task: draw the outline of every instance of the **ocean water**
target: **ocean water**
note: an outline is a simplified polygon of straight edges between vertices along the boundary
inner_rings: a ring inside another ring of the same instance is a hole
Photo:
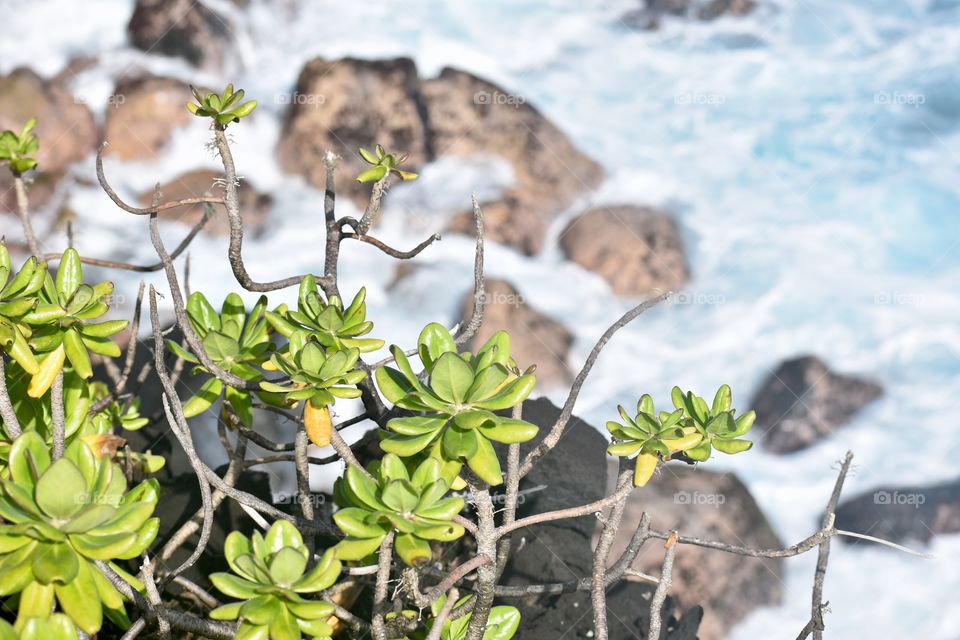
[[[239,171],[251,184],[277,198],[266,234],[247,243],[247,267],[261,280],[314,269],[320,260],[322,194],[276,167],[272,153],[292,86],[303,63],[313,57],[410,55],[427,77],[452,64],[498,82],[509,95],[535,105],[608,170],[608,179],[556,222],[554,238],[577,211],[595,204],[638,203],[665,207],[677,215],[693,274],[681,300],[655,309],[618,334],[597,365],[577,404],[577,413],[598,426],[644,392],[665,404],[674,383],[708,394],[724,381],[733,386],[737,406],[744,406],[761,380],[784,358],[814,352],[838,370],[879,379],[887,393],[845,428],[810,449],[784,458],[759,451],[709,461],[709,467],[733,471],[746,481],[783,541],[793,543],[815,531],[836,474],[835,464],[849,448],[857,454],[847,497],[883,484],[924,484],[956,478],[960,447],[952,398],[960,397],[960,180],[960,69],[960,3],[949,0],[764,0],[750,17],[703,23],[667,20],[656,33],[630,31],[619,19],[636,0],[585,3],[568,0],[403,3],[254,2],[245,14],[218,0],[244,49],[223,77],[198,72],[175,60],[147,56],[126,46],[124,28],[132,4],[126,0],[39,0],[29,3],[0,0],[7,36],[0,41],[0,73],[24,64],[50,76],[76,55],[97,56],[100,62],[72,79],[71,87],[103,118],[115,77],[135,67],[213,85],[233,80],[262,104],[248,124],[231,129]],[[932,561],[859,545],[836,545],[826,581],[828,638],[959,639],[960,536],[947,536],[931,544]],[[422,255],[420,269],[393,290],[394,263],[365,246],[345,249],[343,291],[368,286],[370,313],[385,340],[409,345],[426,321],[452,322],[471,281],[472,241],[451,234]],[[531,305],[563,321],[577,336],[568,362],[577,370],[599,334],[634,301],[615,298],[600,278],[564,261],[555,247],[532,259],[493,245],[487,253],[488,275],[509,277]],[[395,190],[380,236],[397,245],[410,246],[469,202],[470,193],[494,194],[511,182],[510,169],[493,157],[427,165],[419,182]],[[151,261],[145,221],[119,212],[96,188],[78,187],[69,203],[80,215],[76,242],[84,254]],[[161,159],[147,163],[106,162],[114,186],[127,197],[193,168],[218,166],[204,146],[210,134],[199,121],[184,128]],[[755,612],[732,633],[733,640],[794,638],[807,619],[814,562],[812,556],[787,560],[784,605]],[[225,262],[205,258],[225,252],[224,239],[204,236],[195,245],[191,285],[217,298],[236,287]],[[135,278],[111,273],[121,290],[134,291]],[[171,223],[164,232],[171,245],[186,229]],[[73,167],[77,175],[93,176],[92,158]],[[6,217],[3,232],[14,236],[18,228]],[[561,402],[563,390],[546,390]]]

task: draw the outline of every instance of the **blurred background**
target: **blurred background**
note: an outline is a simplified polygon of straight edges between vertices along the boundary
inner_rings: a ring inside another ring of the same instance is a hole
[[[711,459],[696,483],[666,497],[712,515],[710,537],[733,543],[793,543],[815,532],[845,451],[856,453],[841,512],[843,526],[927,549],[938,559],[923,560],[864,543],[835,545],[826,582],[827,638],[960,639],[960,535],[960,449],[954,399],[960,396],[960,180],[960,66],[960,2],[953,0],[548,0],[468,2],[335,2],[299,0],[0,0],[0,129],[19,129],[30,115],[39,118],[40,164],[29,193],[44,249],[63,250],[68,220],[82,255],[147,264],[156,261],[144,220],[118,210],[95,184],[93,153],[107,139],[106,174],[127,202],[144,201],[158,182],[166,200],[218,192],[219,159],[210,151],[208,125],[185,111],[189,83],[215,90],[232,81],[260,103],[254,115],[228,130],[242,183],[246,264],[256,280],[268,280],[317,269],[322,260],[323,151],[339,153],[338,212],[361,212],[369,189],[355,185],[360,145],[405,153],[419,180],[391,188],[376,237],[404,249],[439,231],[444,238],[403,267],[365,244],[346,245],[340,287],[350,293],[365,285],[376,337],[407,346],[430,320],[453,326],[471,306],[474,244],[469,199],[475,193],[486,213],[489,329],[509,328],[522,364],[538,363],[539,393],[559,403],[597,338],[623,311],[656,292],[674,290],[676,295],[619,333],[601,357],[575,411],[598,428],[645,392],[667,407],[673,384],[710,396],[722,382],[734,387],[734,406],[759,412],[750,454]],[[815,557],[811,554],[752,571],[737,606],[726,574],[738,575],[740,560],[710,567],[715,579],[679,581],[680,601],[707,606],[702,638],[792,639],[807,620]],[[226,220],[215,219],[191,247],[190,286],[216,300],[238,287],[226,261]],[[9,177],[0,178],[0,230],[12,248],[22,248]],[[181,209],[163,218],[168,247],[180,241],[201,212]],[[100,272],[116,282],[122,315],[130,312],[140,274]],[[294,300],[295,290],[272,294],[270,303]],[[736,476],[747,489],[720,489]],[[162,277],[146,277],[164,291]]]

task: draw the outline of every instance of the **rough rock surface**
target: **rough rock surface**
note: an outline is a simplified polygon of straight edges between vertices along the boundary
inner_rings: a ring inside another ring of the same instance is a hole
[[[233,38],[230,26],[226,19],[203,3],[190,0],[138,0],[127,27],[132,44],[140,49],[151,53],[183,58],[196,67],[212,70],[220,68],[233,47]]]
[[[830,435],[833,431],[846,425],[856,413],[882,394],[882,388],[876,381],[835,373],[821,360],[814,356],[803,356],[780,363],[756,392],[751,406],[757,413],[756,432],[765,434],[762,441],[764,448],[775,453],[787,453],[803,449]]]
[[[650,514],[652,527],[662,531],[676,530],[686,535],[760,548],[778,548],[781,544],[750,492],[735,475],[673,463],[664,466],[646,487],[631,494],[624,515],[620,531],[614,542],[611,557],[617,558],[626,546],[644,511]],[[699,632],[701,640],[720,640],[736,624],[756,608],[778,604],[783,596],[783,560],[747,558],[685,545],[675,555],[671,593],[682,607],[700,605],[705,610]],[[663,557],[663,545],[655,541],[645,544],[634,566],[648,574],[659,575]],[[616,475],[616,463],[611,461],[609,486],[613,486]]]
[[[922,487],[882,487],[854,497],[841,503],[836,514],[836,526],[841,529],[862,533],[901,543],[913,541],[928,542],[933,536],[960,532],[960,479]],[[855,542],[847,538],[841,538],[847,542]]]
[[[497,201],[483,203],[488,237],[532,254],[541,250],[549,223],[582,193],[597,185],[602,177],[602,168],[579,151],[561,131],[525,100],[471,74],[453,69],[444,69],[438,77],[421,81],[411,59],[365,60],[347,58],[331,61],[315,59],[303,67],[287,110],[277,154],[284,169],[304,175],[316,187],[325,184],[324,153],[329,149],[341,156],[340,176],[354,177],[365,165],[355,150],[381,143],[387,150],[408,154],[407,166],[415,172],[420,164],[440,157],[490,154],[504,158],[512,167],[515,184]],[[452,229],[473,233],[472,213],[465,211],[452,222]],[[347,193],[365,203],[370,186],[352,183]],[[343,189],[350,178],[340,180]]]
[[[507,191],[503,199],[495,203],[483,203],[489,238],[518,248],[528,254],[537,253],[542,247],[545,232],[556,215],[569,207],[580,194],[598,185],[604,173],[598,164],[576,149],[568,137],[521,96],[512,94],[494,84],[463,71],[446,67],[436,79],[426,80],[422,86],[423,102],[435,156],[491,153],[502,157],[511,163],[514,172],[515,186]],[[455,229],[470,232],[473,228],[472,212],[465,212],[452,224]]]
[[[225,193],[221,183],[222,173],[210,170],[195,170],[183,174],[160,187],[163,202],[208,195],[222,197]],[[245,230],[249,229],[255,235],[262,230],[263,221],[272,204],[271,196],[258,193],[247,181],[241,181],[239,188],[239,203]],[[203,214],[203,206],[197,205],[168,210],[162,213],[161,217],[169,220],[174,219],[189,225],[197,224]],[[230,230],[222,207],[215,206],[216,215],[207,223],[205,229],[225,236]],[[139,200],[144,207],[151,204],[153,190],[140,195]]]
[[[619,205],[591,209],[572,220],[561,235],[560,244],[568,258],[605,278],[610,284],[614,292],[620,295],[641,296],[658,289],[664,291],[677,288],[687,281],[689,274],[679,231],[672,217],[656,209],[630,205]]]
[[[19,68],[6,75],[0,75],[0,131],[10,129],[18,133],[30,117],[36,117],[37,125],[33,132],[39,137],[39,149],[36,157],[39,172],[51,174],[62,172],[68,165],[85,157],[95,148],[97,141],[97,128],[92,114],[85,104],[79,101],[59,82],[45,80],[29,69]]]
[[[123,79],[117,85],[114,92],[116,103],[114,107],[107,110],[105,138],[109,144],[104,151],[105,155],[113,155],[123,160],[150,160],[163,150],[170,141],[175,129],[188,123],[193,117],[184,106],[194,97],[187,85],[176,79],[149,76]]]
[[[523,495],[523,501],[518,510],[518,517],[562,508],[578,506],[602,498],[606,493],[606,441],[595,428],[574,417],[568,424],[564,435],[555,449],[538,464],[521,482],[521,491],[542,486],[541,490]],[[574,580],[590,576],[592,568],[591,538],[597,521],[591,516],[542,524],[516,531],[513,540],[513,554],[501,582],[512,585]],[[503,598],[503,602],[520,607],[524,613],[517,636],[528,640],[555,640],[562,637],[587,638],[593,630],[589,593],[582,592],[553,596]],[[649,621],[649,600],[653,586],[634,582],[625,582],[611,592],[608,601],[610,639],[615,640],[645,639]],[[664,620],[665,634],[661,637],[671,640],[695,640],[702,611],[692,603],[690,609],[681,612],[673,598],[668,598]],[[559,410],[545,398],[524,403],[524,418],[542,427],[536,440],[521,446],[521,456],[537,444],[559,415]]]
[[[325,184],[324,154],[328,149],[341,157],[338,167],[338,186],[351,195],[369,197],[370,185],[358,185],[353,179],[367,164],[356,154],[359,147],[371,148],[379,143],[388,151],[408,154],[407,166],[416,167],[430,158],[424,120],[419,107],[419,81],[415,64],[411,59],[361,60],[350,58],[328,61],[317,58],[307,63],[301,71],[284,118],[283,131],[278,150],[280,164],[286,171],[303,174],[311,184],[321,187]]]
[[[559,322],[544,315],[528,305],[521,294],[509,282],[499,279],[488,279],[485,284],[484,322],[468,345],[468,349],[475,350],[498,330],[505,330],[510,334],[512,355],[522,369],[533,364],[537,365],[536,374],[540,387],[567,384],[572,377],[565,361],[574,338],[569,330]],[[468,322],[474,308],[474,295],[472,291],[465,296],[462,307],[461,322]]]

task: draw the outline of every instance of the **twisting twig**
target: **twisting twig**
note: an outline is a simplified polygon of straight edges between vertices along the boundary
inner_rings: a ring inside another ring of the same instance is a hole
[[[591,351],[586,361],[575,379],[559,416],[549,432],[537,447],[530,451],[524,459],[520,469],[520,477],[526,476],[537,461],[556,446],[564,432],[565,426],[571,417],[581,389],[599,356],[605,346],[615,333],[646,311],[669,297],[672,293],[666,292],[646,301],[628,311],[604,332]]]
[[[465,640],[481,640],[485,630],[493,602],[497,577],[496,559],[497,555],[496,541],[498,537],[496,532],[494,520],[494,508],[489,489],[478,487],[476,483],[471,481],[469,487],[477,513],[478,528],[475,535],[478,555],[485,555],[495,561],[478,565],[472,617],[466,631]]]
[[[459,591],[455,588],[453,588],[447,593],[447,597],[440,611],[433,621],[433,626],[425,640],[440,640],[444,625],[459,597]]]
[[[90,413],[97,413],[123,394],[134,365],[139,331],[143,296],[145,289],[145,283],[140,281],[132,319],[129,331],[129,336],[127,344],[123,369],[117,377],[114,386],[107,395],[96,402],[91,406]],[[107,361],[112,363],[112,359]]]
[[[55,461],[64,455],[65,447],[65,423],[63,389],[63,368],[57,374],[50,389],[51,393],[52,437],[52,457]]]
[[[148,601],[155,607],[161,606],[162,602],[154,576],[152,564],[144,553],[140,575],[145,587]],[[157,622],[160,635],[163,640],[170,640],[170,622],[160,617]]]
[[[387,182],[390,175],[389,172],[375,182],[372,188],[371,196],[358,224],[356,228],[358,234],[365,235],[373,225],[380,214],[382,198],[387,188]]]
[[[312,522],[315,518],[313,502],[313,496],[310,486],[310,477],[308,455],[308,447],[309,441],[304,428],[298,428],[295,437],[295,465],[297,484],[298,500],[302,516],[307,520]],[[308,539],[308,545],[312,552],[312,539]]]
[[[388,585],[392,566],[393,545],[395,533],[392,529],[385,537],[380,545],[375,587],[371,631],[374,640],[388,640],[387,637],[384,616],[387,610]]]
[[[379,249],[387,255],[397,259],[405,260],[414,258],[433,243],[441,240],[441,235],[438,233],[433,234],[412,249],[407,251],[398,250],[386,244],[380,240],[372,236],[364,234],[357,234],[345,231],[342,235],[343,239],[351,239],[360,241],[371,245]]]
[[[662,613],[662,608],[672,581],[673,562],[677,547],[677,533],[673,531],[665,544],[665,553],[659,581],[651,599],[650,610],[650,623],[647,638],[651,640],[659,640],[661,635]]]
[[[484,230],[483,213],[475,194],[472,201],[475,225],[476,239],[474,270],[474,299],[471,317],[467,323],[458,327],[454,337],[456,345],[461,345],[470,340],[482,324],[485,304],[484,245]]]
[[[592,585],[591,598],[593,612],[595,639],[600,640],[608,640],[608,634],[606,608],[606,591],[607,587],[606,578],[607,562],[614,539],[619,528],[629,492],[621,491],[626,487],[630,487],[632,483],[632,472],[627,468],[626,461],[621,457],[620,464],[620,471],[615,493],[623,496],[614,503],[610,513],[605,519],[601,517],[602,531],[593,555]]]
[[[495,535],[498,539],[509,532],[536,524],[558,520],[579,517],[598,512],[614,504],[629,493],[633,487],[629,483],[623,486],[618,486],[617,490],[610,495],[585,505],[536,514],[502,525],[495,530]]]
[[[508,525],[514,522],[518,503],[519,491],[519,479],[520,447],[518,443],[508,445],[507,460],[507,471],[505,477],[505,493],[502,523]],[[498,542],[497,559],[497,580],[502,574],[511,553],[512,537],[508,534],[501,537]],[[511,417],[515,420],[522,419],[523,402],[513,408]]]
[[[25,186],[21,175],[14,171],[13,176],[18,212],[30,252],[34,256],[41,257],[41,251],[30,220],[29,203]]]

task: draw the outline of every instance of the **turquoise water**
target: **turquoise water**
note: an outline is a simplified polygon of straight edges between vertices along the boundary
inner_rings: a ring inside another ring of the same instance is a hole
[[[928,1],[763,0],[750,17],[701,24],[667,20],[658,33],[632,32],[619,19],[633,1],[414,3],[254,2],[249,14],[229,13],[246,50],[230,76],[263,104],[255,120],[234,134],[240,174],[277,197],[270,230],[251,244],[250,269],[264,279],[301,271],[316,264],[320,227],[302,225],[319,212],[321,194],[275,168],[271,151],[279,133],[279,117],[302,63],[312,57],[411,55],[426,76],[454,64],[496,81],[509,93],[537,106],[608,170],[609,179],[575,207],[626,202],[667,207],[680,222],[694,275],[686,290],[694,304],[671,304],[650,313],[617,336],[578,403],[578,412],[597,425],[645,391],[665,403],[672,384],[707,391],[729,381],[742,405],[780,359],[815,352],[839,370],[869,375],[883,382],[887,394],[843,430],[807,451],[783,459],[759,451],[709,464],[736,471],[747,482],[784,541],[794,542],[813,532],[833,481],[832,464],[850,447],[858,464],[847,496],[884,484],[928,483],[956,477],[960,453],[953,399],[960,396],[960,179],[960,49],[960,2]],[[883,550],[844,546],[834,552],[827,580],[828,638],[960,638],[960,611],[953,605],[959,585],[960,540],[954,535],[934,542],[938,561],[921,561]],[[74,79],[73,89],[93,106],[106,103],[115,77],[135,65],[211,85],[227,78],[196,73],[175,61],[146,58],[123,43],[129,2],[48,0],[25,4],[0,1],[18,38],[0,41],[0,72],[27,62],[52,75],[73,55],[101,55],[100,64]],[[371,312],[385,339],[407,344],[427,320],[453,321],[459,297],[470,286],[471,241],[451,236],[423,255],[424,268],[391,292],[392,263],[361,248],[346,253],[346,289],[369,285]],[[554,248],[533,259],[491,246],[488,272],[509,277],[531,304],[564,321],[577,335],[569,363],[577,368],[604,327],[630,304],[613,296],[600,279],[565,262]],[[495,162],[479,158],[425,167],[422,182],[396,192],[383,234],[403,246],[438,227],[476,191],[496,191],[511,179]],[[78,241],[88,253],[149,259],[142,222],[125,217],[94,189],[79,188],[70,203],[82,215]],[[198,124],[186,128],[158,162],[107,166],[119,189],[130,195],[189,168],[217,165],[202,146],[209,134]],[[789,561],[784,606],[755,613],[735,633],[734,638],[794,638],[806,619],[814,559]],[[224,263],[194,269],[192,285],[218,294],[235,286]],[[223,240],[204,238],[193,252],[223,251]],[[89,161],[76,172],[92,175]],[[572,210],[552,230],[558,234]]]

